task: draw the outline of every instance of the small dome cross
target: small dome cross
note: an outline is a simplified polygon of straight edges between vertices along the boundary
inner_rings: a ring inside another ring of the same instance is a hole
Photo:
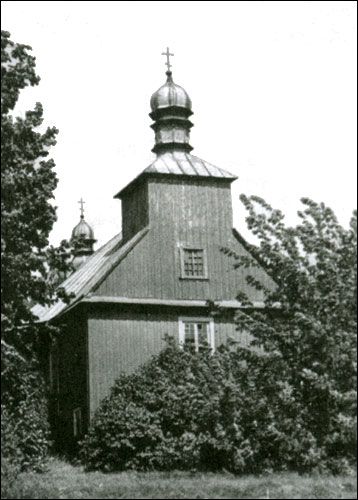
[[[165,55],[167,60],[165,64],[167,65],[167,71],[170,72],[170,68],[173,66],[170,63],[170,56],[174,56],[174,54],[169,52],[169,47],[167,47],[167,50],[160,55]]]
[[[81,214],[80,216],[82,220],[84,217],[84,210],[83,206],[85,202],[82,198],[81,196],[81,198],[78,202],[80,205],[80,209]]]

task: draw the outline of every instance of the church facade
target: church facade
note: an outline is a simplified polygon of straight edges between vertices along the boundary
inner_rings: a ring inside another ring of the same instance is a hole
[[[155,161],[115,196],[122,202],[122,231],[95,252],[91,252],[94,235],[82,216],[76,233],[88,239],[88,245],[77,258],[76,269],[61,286],[73,297],[68,305],[60,301],[47,309],[36,307],[33,311],[41,322],[50,322],[61,325],[61,334],[51,348],[49,364],[53,414],[60,437],[65,440],[78,439],[85,431],[92,416],[120,373],[131,373],[165,346],[165,335],[172,336],[179,344],[190,343],[196,351],[206,341],[214,349],[230,337],[243,345],[249,345],[250,339],[247,333],[236,329],[234,318],[235,312],[241,305],[236,298],[239,291],[245,291],[256,307],[262,307],[264,298],[261,292],[248,285],[245,278],[249,270],[234,268],[234,259],[223,252],[223,248],[229,248],[241,255],[249,255],[249,247],[232,225],[231,183],[236,180],[235,176],[191,154],[190,136],[192,105],[187,92],[173,81],[172,74],[168,69],[166,83],[151,97],[151,114],[155,136]],[[269,287],[274,284],[264,270],[255,268],[249,271]],[[220,306],[221,314],[213,314],[208,301],[213,301]]]

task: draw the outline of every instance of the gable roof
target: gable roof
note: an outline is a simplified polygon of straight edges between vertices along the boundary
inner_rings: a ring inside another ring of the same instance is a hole
[[[38,317],[38,322],[44,322],[49,321],[71,309],[80,302],[93,303],[119,303],[124,304],[159,305],[191,307],[206,307],[206,300],[178,300],[119,297],[97,296],[92,294],[100,284],[111,272],[145,236],[149,230],[148,226],[135,234],[130,240],[123,241],[122,232],[115,236],[93,254],[80,268],[69,276],[60,286],[65,290],[67,294],[74,294],[68,305],[60,299],[51,306],[46,307],[38,305],[32,308],[32,313]],[[249,244],[240,234],[237,230],[233,228],[233,233],[235,237],[254,258],[253,249],[253,245]],[[245,307],[238,300],[224,300],[216,302],[221,306],[227,308],[238,308]],[[264,308],[264,302],[253,302],[253,307]]]
[[[51,306],[47,307],[37,305],[32,308],[32,313],[37,316],[39,322],[43,322],[48,321],[68,310],[81,300],[85,296],[100,284],[100,283],[112,270],[136,245],[147,233],[150,228],[146,227],[140,231],[132,238],[124,242],[122,239],[122,232],[115,236],[99,249],[77,270],[68,277],[60,286],[69,294],[74,295],[69,304],[65,304],[61,299]]]
[[[189,177],[212,178],[230,181],[231,182],[238,178],[226,170],[225,170],[215,166],[199,158],[184,151],[168,151],[157,156],[156,160],[152,163],[132,181],[118,193],[113,198],[121,198],[122,194],[143,176],[158,175],[185,176]]]

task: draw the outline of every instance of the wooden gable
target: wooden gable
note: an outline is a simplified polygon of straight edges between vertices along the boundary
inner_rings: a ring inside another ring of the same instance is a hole
[[[145,236],[92,293],[97,296],[108,297],[140,297],[144,298],[201,300],[234,300],[240,290],[246,292],[253,301],[263,301],[263,294],[247,284],[245,277],[249,272],[269,286],[274,284],[262,268],[249,270],[234,269],[234,260],[222,251],[223,247],[230,248],[240,255],[248,255],[248,251],[234,235],[232,227],[232,209],[230,183],[233,179],[205,177],[205,178],[171,175],[147,177],[129,192],[134,206],[141,205],[141,211],[135,213],[136,220],[131,221],[129,208],[123,211],[123,233],[133,237],[131,228],[140,228],[148,223],[148,232]],[[203,278],[184,278],[181,251],[186,248],[204,249],[206,274]],[[128,205],[126,193],[124,206]]]

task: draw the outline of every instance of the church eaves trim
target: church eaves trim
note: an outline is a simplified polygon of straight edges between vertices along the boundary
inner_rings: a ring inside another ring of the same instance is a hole
[[[167,299],[141,298],[103,296],[89,295],[81,302],[90,303],[134,304],[153,306],[162,306],[183,307],[208,308],[208,302],[204,300]],[[221,307],[229,309],[242,309],[265,308],[265,302],[254,302],[249,306],[244,305],[240,302],[236,300],[219,300],[214,303]]]

